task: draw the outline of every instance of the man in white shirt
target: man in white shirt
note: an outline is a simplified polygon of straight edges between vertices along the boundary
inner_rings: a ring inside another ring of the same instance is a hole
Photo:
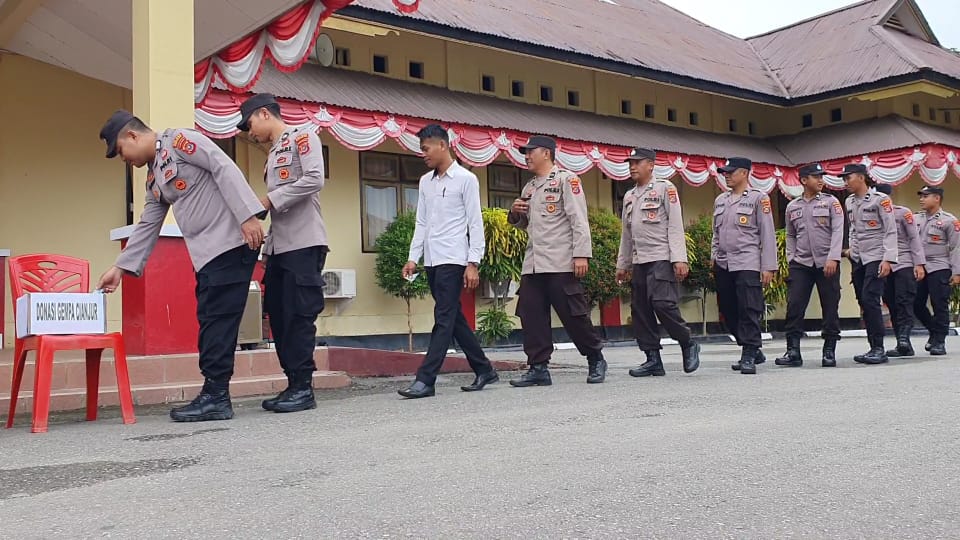
[[[432,124],[423,128],[418,134],[425,163],[432,170],[420,178],[415,230],[409,253],[409,260],[402,270],[404,278],[413,276],[422,254],[435,306],[434,313],[435,320],[428,351],[412,385],[397,393],[409,399],[435,396],[435,382],[452,339],[456,339],[476,375],[473,384],[460,388],[464,391],[477,391],[500,380],[462,313],[460,299],[462,288],[475,289],[479,283],[478,265],[484,253],[485,243],[477,177],[454,160],[450,152],[448,133],[440,125]]]

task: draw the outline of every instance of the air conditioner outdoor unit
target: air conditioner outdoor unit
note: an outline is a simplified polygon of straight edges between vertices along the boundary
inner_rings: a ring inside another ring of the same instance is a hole
[[[480,292],[480,298],[488,299],[492,299],[496,298],[492,283],[484,279],[481,283]],[[516,282],[511,280],[506,293],[506,299],[510,299],[516,296],[517,289],[519,284]]]
[[[325,283],[324,288],[324,298],[354,298],[357,292],[356,283],[356,271],[352,269],[329,269],[323,271],[322,276]]]

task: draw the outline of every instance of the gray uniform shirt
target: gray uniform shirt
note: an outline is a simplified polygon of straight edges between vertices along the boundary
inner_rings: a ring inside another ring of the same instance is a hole
[[[896,271],[926,264],[926,260],[914,214],[906,207],[894,205],[894,215],[897,226],[898,248],[898,263],[892,266],[892,270]]]
[[[573,173],[555,167],[548,175],[535,178],[528,182],[521,191],[521,198],[529,198],[529,209],[526,215],[510,212],[508,218],[509,223],[528,232],[528,238],[522,270],[522,274],[573,272],[573,258],[592,258],[592,246],[586,201],[580,179]]]
[[[264,244],[263,252],[268,255],[279,254],[308,247],[327,245],[327,237],[318,194],[324,186],[325,176],[321,142],[311,127],[288,128],[278,139],[270,150],[265,166],[264,179],[267,185],[267,195],[272,205],[270,230]]]
[[[776,239],[770,201],[768,196],[760,190],[751,188],[738,197],[730,191],[721,194],[715,200],[711,257],[720,268],[730,271],[778,271]]]
[[[146,203],[141,218],[114,265],[139,277],[157,240],[168,210],[171,206],[184,239],[195,270],[199,270],[218,255],[245,244],[241,230],[241,224],[264,209],[238,167],[216,144],[197,131],[186,129],[168,129],[158,136],[155,160],[149,167],[147,178]]]
[[[801,196],[794,199],[787,205],[785,213],[786,229],[786,256],[788,262],[794,262],[810,267],[823,268],[828,260],[840,262],[843,242],[844,213],[840,202],[832,195],[821,193],[812,199],[808,200]]]
[[[924,212],[915,215],[926,260],[926,272],[931,273],[941,270],[950,269],[953,275],[960,275],[960,222],[953,215],[941,210],[929,216]]]
[[[862,198],[852,194],[846,200],[846,205],[850,230],[849,237],[850,259],[865,265],[877,261],[887,261],[892,265],[898,262],[897,241],[897,229],[893,211],[893,203],[888,196],[871,188]]]
[[[677,189],[671,182],[664,180],[652,180],[643,186],[636,186],[625,194],[623,202],[622,225],[622,232],[617,265],[621,269],[630,269],[632,264],[643,264],[656,261],[687,262],[687,254],[680,200]]]

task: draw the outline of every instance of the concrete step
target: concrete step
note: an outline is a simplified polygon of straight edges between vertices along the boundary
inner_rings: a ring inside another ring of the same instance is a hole
[[[202,381],[195,380],[189,382],[137,385],[132,386],[134,405],[146,405],[172,403],[188,401],[194,398],[202,386]],[[233,398],[277,394],[287,386],[286,376],[279,375],[236,377],[231,381],[230,391]],[[79,410],[86,407],[86,388],[54,389],[51,394],[51,411]],[[316,390],[348,387],[352,383],[351,379],[345,372],[331,371],[316,371],[313,378],[313,385]],[[100,406],[119,406],[117,389],[114,381],[113,386],[101,384],[98,401]],[[27,414],[32,410],[33,402],[32,383],[31,386],[23,386],[18,398],[17,411],[18,415]],[[7,412],[10,401],[9,387],[5,387],[6,393],[0,393],[0,411]]]

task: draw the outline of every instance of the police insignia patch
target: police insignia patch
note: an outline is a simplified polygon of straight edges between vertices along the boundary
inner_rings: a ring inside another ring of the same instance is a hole
[[[886,199],[881,202],[881,205],[887,213],[889,213],[893,211],[892,205],[892,201],[890,199]]]
[[[177,134],[173,141],[173,147],[178,149],[187,154],[190,155],[194,154],[196,150],[196,144],[188,139],[182,134]]]
[[[571,190],[575,194],[581,194],[581,185],[579,177],[573,177],[570,181]]]
[[[955,220],[954,223],[954,229],[956,232],[960,232],[960,220]]]
[[[278,175],[281,180],[285,180],[289,178],[290,174],[289,169],[285,168],[281,168],[279,171]]]
[[[667,192],[670,203],[675,204],[678,202],[678,197],[676,188],[670,187]]]
[[[287,156],[281,156],[277,158],[276,163],[278,165],[286,164],[288,159]]]
[[[170,169],[164,172],[164,180],[168,180],[172,178],[174,174],[174,169]]]
[[[557,208],[556,205],[552,204],[548,204],[546,207],[546,211],[549,213],[555,213]]]
[[[652,220],[656,219],[657,215],[657,212],[648,212],[647,214],[647,218],[648,220]]]
[[[749,220],[747,216],[743,215],[741,215],[738,220],[741,225],[745,225],[747,224]]]
[[[162,160],[166,160],[169,155],[168,151],[167,149],[163,149],[161,153],[161,158]]]
[[[298,149],[298,151],[301,155],[305,155],[309,153],[310,149],[309,138],[309,134],[301,134],[294,139]]]
[[[764,197],[761,201],[762,212],[766,214],[772,213],[771,212],[771,205],[770,201],[768,197],[764,196]]]
[[[843,209],[841,203],[838,201],[834,201],[833,205],[835,214],[838,215],[843,215]]]
[[[870,220],[868,223],[868,226],[871,227],[876,227],[878,224],[878,222],[874,220]]]
[[[187,185],[185,181],[181,179],[179,179],[175,182],[174,186],[178,191],[182,191],[186,189]]]
[[[907,212],[905,213],[904,218],[905,222],[909,224],[913,224],[914,220],[912,212]]]

